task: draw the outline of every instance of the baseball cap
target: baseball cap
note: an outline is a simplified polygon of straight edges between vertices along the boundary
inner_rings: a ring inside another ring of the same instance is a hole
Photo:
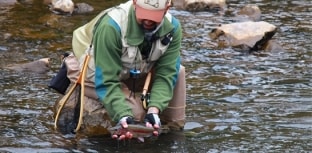
[[[170,0],[136,0],[135,4],[135,8],[136,16],[138,19],[146,19],[151,20],[157,22],[161,22],[164,16],[168,6],[170,5]]]

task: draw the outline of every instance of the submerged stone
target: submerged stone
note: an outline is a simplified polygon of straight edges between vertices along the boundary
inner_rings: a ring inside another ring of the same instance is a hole
[[[44,73],[50,70],[50,59],[48,58],[44,58],[31,62],[22,64],[18,64],[10,65],[5,68],[13,70],[20,72],[29,72],[40,73]]]
[[[237,18],[243,21],[243,20],[248,21],[260,21],[261,17],[261,12],[260,8],[256,5],[253,5],[249,4],[240,9],[238,13],[237,14]]]

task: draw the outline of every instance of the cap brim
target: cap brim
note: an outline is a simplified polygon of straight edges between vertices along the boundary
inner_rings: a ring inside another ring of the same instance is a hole
[[[161,22],[164,16],[166,11],[165,9],[161,10],[151,10],[145,9],[137,5],[135,10],[136,16],[139,19],[144,19],[151,20],[155,22]]]

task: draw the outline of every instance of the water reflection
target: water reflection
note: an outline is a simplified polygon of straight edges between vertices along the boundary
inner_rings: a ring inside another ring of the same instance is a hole
[[[175,10],[171,11],[182,21],[184,33],[182,49],[183,63],[187,69],[187,118],[188,122],[183,132],[177,133],[164,134],[157,139],[153,138],[147,140],[144,144],[138,143],[134,140],[122,142],[111,141],[108,136],[90,137],[79,135],[61,135],[53,129],[52,107],[58,95],[46,86],[59,67],[58,55],[65,51],[70,50],[71,31],[75,28],[89,20],[94,14],[74,16],[55,16],[61,24],[54,27],[48,27],[37,19],[46,16],[54,16],[36,1],[26,5],[20,5],[11,10],[1,9],[0,50],[0,86],[1,90],[0,97],[0,151],[19,152],[201,152],[208,153],[229,152],[309,152],[312,148],[312,95],[312,45],[306,41],[312,38],[312,26],[310,22],[312,4],[309,0],[292,1],[247,0],[243,1],[231,0],[227,2],[229,10],[235,10],[247,4],[258,4],[263,14],[262,19],[280,27],[274,38],[284,47],[284,51],[262,52],[256,55],[247,55],[231,48],[221,49],[217,48],[215,43],[209,39],[208,32],[220,23],[233,23],[234,17],[229,13],[224,15],[215,13],[201,12],[193,13]],[[28,73],[20,73],[3,69],[7,64],[22,63],[35,60],[44,57],[51,57],[53,61],[52,70],[46,74],[39,75]],[[103,6],[97,6],[98,10]],[[42,10],[42,14],[37,13]]]

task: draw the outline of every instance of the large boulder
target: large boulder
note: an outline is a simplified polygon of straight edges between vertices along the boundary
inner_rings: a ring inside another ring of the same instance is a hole
[[[250,50],[255,51],[262,49],[266,44],[274,35],[276,33],[277,27],[267,22],[262,21],[256,22],[250,21],[246,21],[248,22],[240,22],[220,25],[220,26],[212,30],[209,34],[210,38],[217,41],[218,43],[218,47],[242,47],[242,45],[245,49],[246,47]]]

